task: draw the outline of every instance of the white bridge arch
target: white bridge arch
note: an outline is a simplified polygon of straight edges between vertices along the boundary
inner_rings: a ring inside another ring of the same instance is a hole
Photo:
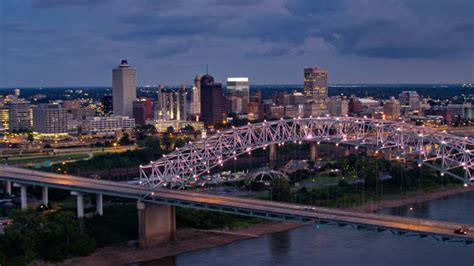
[[[397,157],[416,161],[419,165],[423,164],[440,171],[441,175],[449,175],[461,180],[466,184],[473,185],[474,151],[474,139],[460,137],[428,128],[411,125],[403,122],[346,117],[313,117],[307,118],[284,119],[251,124],[226,130],[182,147],[145,166],[140,166],[140,185],[155,187],[165,186],[168,184],[182,186],[187,182],[209,172],[227,161],[257,149],[265,149],[268,145],[290,142],[299,143],[303,142],[330,143],[355,146],[355,148],[366,147],[379,151],[388,152]]]

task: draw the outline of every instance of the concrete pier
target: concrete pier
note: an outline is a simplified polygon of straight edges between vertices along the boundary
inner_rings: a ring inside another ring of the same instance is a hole
[[[10,189],[12,189],[12,185],[11,181],[7,181],[6,183],[6,187],[5,191],[7,195],[11,195],[12,194],[12,190]]]
[[[49,187],[46,186],[42,187],[42,203],[47,206],[49,202],[48,199],[48,188]]]
[[[77,215],[78,218],[83,218],[84,216],[84,205],[83,194],[80,192],[72,191],[71,194],[72,195],[76,196]]]
[[[269,160],[269,167],[272,168],[275,166],[276,160],[276,144],[272,144],[268,146],[269,148],[268,156]]]
[[[310,149],[311,161],[316,161],[317,159],[317,144],[315,142],[311,142],[310,145]]]
[[[27,208],[27,189],[26,185],[17,183],[14,183],[13,185],[14,187],[18,187],[20,188],[20,192],[21,208],[22,210],[26,210]]]
[[[103,214],[103,195],[101,194],[96,194],[96,212],[97,214],[102,216]]]
[[[138,216],[138,227],[139,232],[138,236],[139,248],[146,248],[161,243],[163,243],[175,240],[176,232],[176,224],[175,207],[171,206],[149,203],[137,202]]]

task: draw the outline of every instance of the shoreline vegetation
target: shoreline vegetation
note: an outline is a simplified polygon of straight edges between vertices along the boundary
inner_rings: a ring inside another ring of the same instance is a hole
[[[136,263],[159,259],[209,248],[217,247],[238,241],[256,238],[263,235],[285,231],[305,226],[306,225],[295,223],[270,221],[270,222],[259,223],[234,229],[214,230],[182,229],[177,231],[177,240],[169,243],[162,244],[146,249],[140,249],[134,245],[117,245],[100,248],[88,256],[68,259],[62,262],[63,265],[114,265]],[[345,208],[347,210],[367,213],[376,211],[381,209],[397,207],[429,201],[453,195],[474,191],[474,188],[456,187],[430,192],[417,192],[409,193],[399,198],[385,200],[381,202],[366,203],[355,207]],[[54,265],[46,262],[38,262],[34,265]]]

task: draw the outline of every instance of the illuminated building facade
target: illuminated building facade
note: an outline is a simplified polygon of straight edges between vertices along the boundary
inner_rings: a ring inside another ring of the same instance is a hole
[[[187,87],[175,88],[166,88],[158,87],[158,101],[156,111],[157,113],[155,117],[158,120],[166,121],[167,120],[187,120]]]
[[[13,100],[8,103],[9,117],[9,131],[16,130],[20,130],[31,129],[32,123],[32,115],[30,107],[30,101],[19,100]]]
[[[194,85],[192,89],[191,102],[190,110],[190,114],[194,116],[199,116],[201,112],[201,76],[197,75],[194,80]]]
[[[136,73],[135,69],[129,66],[127,60],[122,60],[120,65],[112,71],[113,81],[112,80],[113,103],[113,111],[114,115],[119,116],[126,116],[133,117],[133,102],[136,98]]]
[[[248,113],[249,93],[249,79],[246,77],[229,77],[227,80],[226,94],[229,102],[229,112],[237,114],[241,114]]]
[[[34,108],[33,109],[33,131],[42,134],[60,134],[68,132],[67,123],[68,125],[68,111],[58,104],[41,104]]]
[[[304,92],[307,97],[315,101],[323,101],[327,99],[328,95],[328,85],[327,76],[328,74],[326,69],[315,67],[312,68],[308,68],[304,69]]]

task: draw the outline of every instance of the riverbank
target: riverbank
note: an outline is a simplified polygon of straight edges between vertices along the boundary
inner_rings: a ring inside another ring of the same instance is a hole
[[[303,226],[303,224],[283,222],[276,222],[272,221],[250,226],[250,227],[224,231],[216,230],[206,230],[186,229],[178,230],[177,235],[177,240],[169,243],[162,244],[146,249],[140,249],[133,245],[120,245],[101,248],[97,250],[90,256],[74,258],[64,261],[62,265],[120,265],[137,263],[190,252],[219,246],[242,240],[256,238],[266,234],[274,233],[298,228]],[[473,191],[473,188],[452,188],[429,193],[410,193],[400,198],[386,200],[382,202],[378,202],[366,204],[346,209],[347,210],[361,212],[373,212],[381,209],[401,206],[429,201],[448,196]],[[38,263],[35,265],[52,265],[46,264]]]
[[[237,241],[255,238],[265,234],[274,233],[289,230],[305,226],[297,223],[279,222],[272,222],[257,224],[247,228],[242,228],[230,231],[206,230],[186,229],[178,230],[176,236],[178,240],[168,243],[160,244],[147,249],[141,249],[135,246],[118,245],[101,248],[89,256],[74,258],[65,261],[60,265],[123,265],[147,261],[180,254],[223,245]],[[34,265],[54,265],[48,264],[38,263]]]

